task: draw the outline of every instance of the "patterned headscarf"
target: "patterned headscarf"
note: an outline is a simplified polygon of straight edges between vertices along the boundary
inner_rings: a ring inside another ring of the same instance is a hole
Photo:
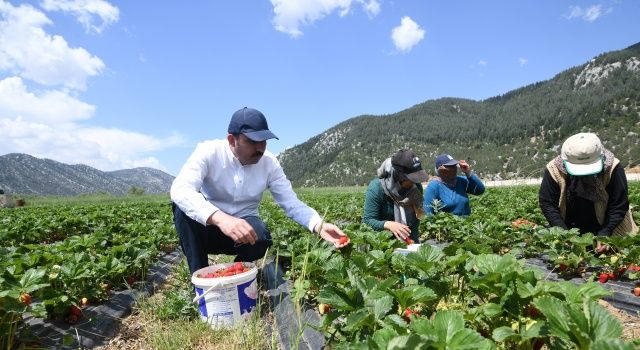
[[[391,163],[391,158],[387,158],[381,165],[377,171],[377,174],[385,194],[393,200],[394,204],[394,221],[410,226],[416,221],[424,215],[422,194],[417,187],[419,185],[413,185],[403,196],[399,193],[402,189],[400,182],[398,181],[396,172]]]

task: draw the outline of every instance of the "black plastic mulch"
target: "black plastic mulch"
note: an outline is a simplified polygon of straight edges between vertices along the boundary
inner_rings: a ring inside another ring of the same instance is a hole
[[[77,325],[70,325],[63,320],[45,320],[38,318],[26,316],[24,320],[31,333],[45,349],[67,349],[90,348],[107,344],[109,340],[117,334],[120,321],[131,313],[132,306],[136,300],[142,296],[147,296],[153,294],[155,287],[164,283],[171,272],[173,265],[182,259],[182,254],[179,250],[162,256],[150,269],[145,282],[137,283],[134,289],[123,290],[114,292],[109,300],[99,305],[83,308],[83,314]],[[63,338],[69,335],[73,336],[73,342],[65,346]]]

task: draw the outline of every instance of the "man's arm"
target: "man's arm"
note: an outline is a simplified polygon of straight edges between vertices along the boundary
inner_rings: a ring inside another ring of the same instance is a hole
[[[560,190],[559,185],[555,182],[546,168],[545,170],[539,192],[539,205],[545,217],[551,226],[559,227],[567,229],[567,227],[562,217],[558,206],[560,195]]]
[[[218,208],[205,199],[200,192],[204,179],[208,172],[208,161],[213,150],[208,143],[200,143],[183,166],[181,170],[174,180],[172,184],[170,192],[171,200],[188,216],[201,224],[206,225],[212,214],[218,210]]]
[[[325,222],[323,220],[315,210],[299,200],[297,196],[293,190],[290,182],[286,177],[279,163],[274,159],[274,166],[269,175],[268,186],[272,194],[274,199],[290,218],[303,226],[307,227],[311,231],[319,234],[322,238],[339,248],[349,243],[347,242],[340,243],[340,237],[346,236],[338,227],[333,224]]]

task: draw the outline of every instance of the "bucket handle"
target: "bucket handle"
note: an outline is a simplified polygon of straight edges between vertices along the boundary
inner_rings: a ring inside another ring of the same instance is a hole
[[[219,287],[224,285],[225,283],[221,281],[216,281],[203,293],[202,294],[195,297],[194,298],[192,302],[195,303],[196,303],[201,299],[208,293],[215,288]]]

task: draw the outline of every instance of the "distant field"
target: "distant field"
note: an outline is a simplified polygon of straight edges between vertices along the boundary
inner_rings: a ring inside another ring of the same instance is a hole
[[[170,199],[168,192],[165,194],[156,194],[134,195],[119,196],[104,194],[88,194],[73,196],[29,196],[23,197],[28,206],[40,206],[63,205],[76,205],[95,204],[99,203],[104,204],[114,204],[138,202],[158,203],[165,202],[169,203]]]

